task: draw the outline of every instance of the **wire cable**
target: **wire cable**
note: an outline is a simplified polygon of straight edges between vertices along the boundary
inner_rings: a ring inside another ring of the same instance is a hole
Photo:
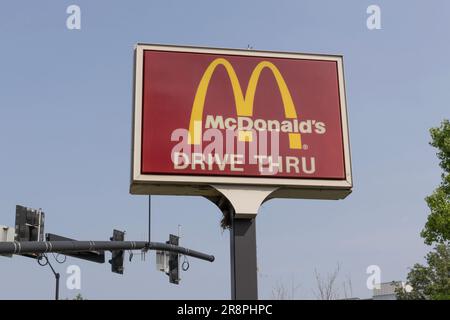
[[[66,262],[67,258],[67,256],[59,253],[58,252],[55,256],[55,253],[52,253],[53,257],[57,263],[62,264]],[[58,257],[61,256],[64,258],[62,260],[58,260]]]
[[[186,255],[183,255],[184,259],[183,258],[182,269],[183,271],[187,271],[189,269],[190,265]]]

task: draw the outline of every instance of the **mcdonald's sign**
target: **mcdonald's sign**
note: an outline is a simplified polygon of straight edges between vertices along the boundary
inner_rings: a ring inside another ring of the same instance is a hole
[[[269,187],[274,189],[273,197],[325,198],[334,199],[345,198],[351,191],[352,183],[342,56],[169,46],[138,44],[135,51],[134,101],[131,194],[176,194],[214,196],[216,192],[213,186],[217,184],[239,186],[248,188]]]

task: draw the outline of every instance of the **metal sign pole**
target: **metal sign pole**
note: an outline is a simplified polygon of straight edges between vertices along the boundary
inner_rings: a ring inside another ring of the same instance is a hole
[[[256,226],[255,219],[236,219],[233,213],[230,234],[231,288],[231,298],[234,300],[258,300],[257,275],[257,263],[256,240]]]
[[[277,189],[273,187],[256,187],[248,188],[244,186],[220,185],[213,185],[214,188],[221,193],[222,197],[218,202],[211,199],[222,211],[224,215],[229,217],[231,223],[230,228],[230,251],[231,273],[231,298],[234,300],[258,300],[257,275],[256,220],[257,213],[260,207],[270,196]]]

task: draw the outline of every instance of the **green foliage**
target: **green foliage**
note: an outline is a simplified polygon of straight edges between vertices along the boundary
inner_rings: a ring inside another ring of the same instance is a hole
[[[397,298],[401,300],[423,300],[427,299],[436,300],[446,300],[450,299],[450,245],[440,244],[436,246],[435,250],[427,254],[426,258],[428,266],[424,266],[416,263],[407,276],[407,283],[414,289],[410,292],[408,292],[403,288],[397,288],[396,290]]]
[[[416,263],[407,275],[407,284],[412,287],[412,291],[408,292],[402,287],[397,288],[396,293],[398,299],[415,299],[450,300],[450,124],[449,120],[444,120],[439,127],[430,129],[432,140],[429,144],[438,149],[437,155],[440,161],[440,166],[443,170],[442,177],[442,181],[438,188],[429,196],[426,199],[430,212],[424,228],[421,233],[426,244],[431,245],[435,242],[436,246],[426,257],[427,267]]]
[[[441,186],[434,191],[432,195],[426,198],[427,203],[431,211],[427,221],[424,229],[422,230],[421,235],[425,240],[426,244],[430,245],[435,242],[438,243],[447,243],[450,239],[450,207],[449,194],[444,191]]]
[[[440,160],[440,166],[447,174],[450,173],[450,121],[447,119],[442,122],[440,127],[430,129],[430,133],[432,138],[431,145],[439,150],[437,155]]]
[[[448,243],[450,239],[450,124],[449,120],[444,120],[440,127],[431,129],[430,131],[432,139],[431,145],[438,149],[437,155],[440,161],[440,165],[443,170],[442,177],[441,185],[433,192],[434,193],[425,199],[431,211],[425,226],[420,235],[425,239],[425,243],[429,245],[433,243]]]

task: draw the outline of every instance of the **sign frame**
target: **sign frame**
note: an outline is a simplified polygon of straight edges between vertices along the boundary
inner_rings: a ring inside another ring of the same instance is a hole
[[[348,128],[348,120],[343,62],[343,55],[308,54],[288,52],[262,51],[252,50],[199,47],[147,44],[138,43],[135,47],[134,60],[133,118],[132,137],[132,152],[130,194],[181,195],[200,195],[209,197],[221,194],[214,185],[244,188],[249,189],[268,188],[273,190],[268,198],[299,198],[322,199],[343,199],[350,193],[353,186],[349,137]],[[333,61],[337,63],[340,109],[344,161],[345,179],[322,179],[262,177],[213,176],[161,174],[141,174],[141,167],[143,84],[144,54],[146,50],[159,51],[214,54],[223,55],[233,55],[276,58],[286,58],[308,60]]]

